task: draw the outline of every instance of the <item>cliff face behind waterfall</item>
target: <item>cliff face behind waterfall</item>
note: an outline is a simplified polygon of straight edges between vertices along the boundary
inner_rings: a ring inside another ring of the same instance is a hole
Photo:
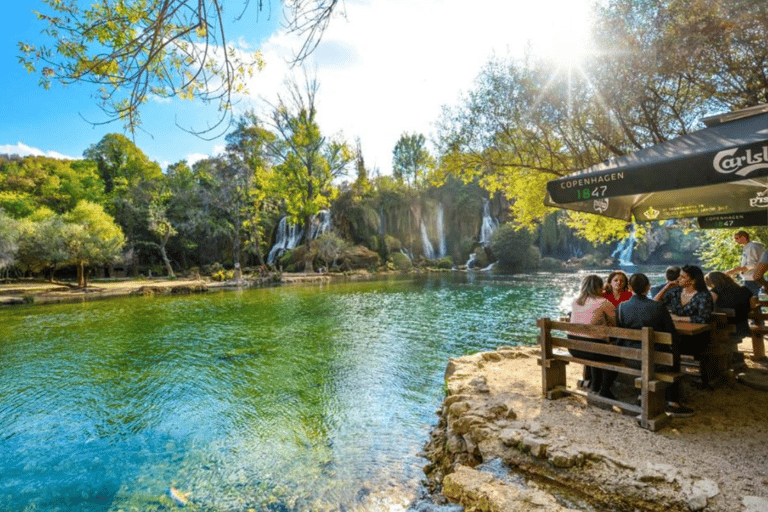
[[[482,270],[495,262],[517,260],[506,254],[495,254],[494,250],[528,255],[519,270],[535,269],[544,262],[543,268],[556,269],[566,261],[577,261],[584,266],[603,266],[614,263],[633,264],[664,264],[669,262],[694,261],[699,242],[696,233],[686,233],[674,226],[645,225],[645,237],[596,246],[578,237],[562,220],[563,212],[557,212],[547,217],[535,230],[532,237],[521,237],[513,230],[499,229],[514,221],[509,214],[509,201],[500,194],[491,196],[476,185],[454,184],[422,190],[403,188],[383,190],[365,195],[348,191],[338,196],[329,210],[318,215],[325,227],[321,230],[311,229],[310,241],[329,232],[362,251],[368,251],[363,258],[345,258],[342,250],[336,263],[351,268],[362,265],[367,268],[389,263],[402,270],[425,261],[447,268],[465,266]],[[271,231],[271,243],[267,252],[270,263],[279,264],[286,269],[301,270],[300,266],[314,257],[305,253],[313,248],[302,238],[303,226],[287,226],[285,218],[280,218]]]

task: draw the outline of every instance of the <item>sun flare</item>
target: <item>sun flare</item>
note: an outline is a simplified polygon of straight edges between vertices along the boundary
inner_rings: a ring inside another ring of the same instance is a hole
[[[546,0],[532,6],[529,19],[536,21],[530,24],[528,37],[530,42],[530,47],[535,57],[539,57],[552,61],[560,68],[571,68],[578,67],[594,50],[591,39],[592,19],[592,3],[586,0]]]

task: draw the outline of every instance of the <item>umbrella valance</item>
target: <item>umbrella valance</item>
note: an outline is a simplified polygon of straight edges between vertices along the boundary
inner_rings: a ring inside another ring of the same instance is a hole
[[[705,119],[706,128],[595,166],[548,183],[545,205],[599,214],[629,221],[642,221],[764,211],[768,206],[768,104],[723,115]]]

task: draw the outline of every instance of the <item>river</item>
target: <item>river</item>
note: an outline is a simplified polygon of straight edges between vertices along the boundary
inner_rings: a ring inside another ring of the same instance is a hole
[[[175,504],[168,495],[171,487],[187,495],[193,509],[226,512],[332,510],[403,511],[418,491],[426,461],[419,454],[437,418],[435,412],[443,398],[443,373],[449,357],[536,341],[535,318],[561,315],[583,274],[535,274],[501,277],[480,273],[454,273],[418,278],[270,288],[178,297],[126,298],[90,303],[16,307],[0,310],[0,454],[0,501],[5,512],[117,512],[166,510]]]

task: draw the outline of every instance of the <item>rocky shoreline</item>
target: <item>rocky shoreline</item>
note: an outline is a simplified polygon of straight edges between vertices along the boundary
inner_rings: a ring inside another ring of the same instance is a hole
[[[713,391],[698,391],[686,385],[686,400],[698,411],[694,419],[673,419],[671,426],[655,433],[640,429],[633,417],[590,405],[577,396],[551,401],[541,398],[541,371],[537,363],[538,347],[501,347],[493,352],[474,354],[451,360],[446,370],[446,396],[439,414],[439,421],[424,451],[430,463],[425,469],[431,490],[471,511],[589,510],[602,511],[768,511],[768,425],[765,421],[768,394],[734,381]],[[569,385],[574,385],[577,371],[569,371]]]
[[[93,281],[84,289],[70,286],[65,283],[29,282],[23,281],[0,285],[0,307],[29,304],[44,304],[82,302],[128,296],[188,295],[215,291],[245,289],[288,284],[327,282],[338,279],[367,279],[373,275],[365,272],[358,272],[353,274],[331,274],[313,273],[269,274],[262,277],[249,277],[239,281],[215,281],[206,278],[152,279]]]

